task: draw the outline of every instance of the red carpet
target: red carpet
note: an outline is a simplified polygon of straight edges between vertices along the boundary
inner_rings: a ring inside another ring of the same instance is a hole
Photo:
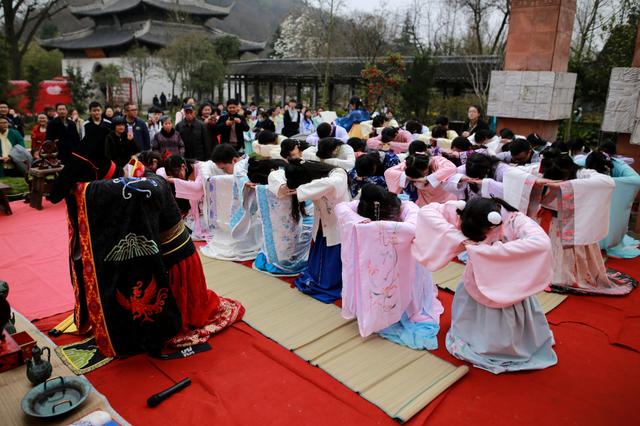
[[[212,350],[187,359],[175,361],[155,361],[143,355],[115,361],[89,374],[88,378],[122,416],[134,425],[162,424],[185,425],[203,422],[221,425],[326,425],[391,425],[396,423],[375,407],[327,375],[241,322],[211,339]],[[542,424],[583,425],[640,424],[640,411],[634,405],[640,390],[640,314],[640,290],[635,290],[630,296],[619,298],[572,296],[548,315],[556,338],[559,365],[546,370],[496,376],[473,367],[464,378],[407,423],[414,425],[537,425]],[[41,245],[13,242],[10,250],[31,248],[30,254],[46,251],[54,262],[62,264],[56,271],[48,267],[42,278],[22,279],[24,297],[14,293],[12,300],[16,309],[28,312],[34,301],[40,311],[61,312],[61,308],[49,308],[54,299],[44,295],[50,292],[70,295],[66,265],[66,238],[61,234],[60,239],[52,238],[40,240]],[[27,211],[9,218],[1,217],[3,242],[10,231],[5,229],[6,221],[34,235],[33,226],[42,217],[58,218],[64,225],[64,210],[48,206],[43,212]],[[185,377],[190,377],[194,384],[154,409],[147,409],[145,399]],[[442,318],[439,348],[434,354],[457,365],[463,364],[446,353],[443,340],[450,323],[451,294],[441,292],[440,297],[446,310]],[[9,251],[3,246],[2,265],[13,265],[14,280],[20,277],[18,272],[27,258],[22,251]],[[640,278],[640,260],[610,261],[610,266]],[[45,331],[65,317],[61,315],[36,323]],[[65,336],[55,339],[59,344],[69,343],[74,337]],[[63,227],[56,223],[51,229]]]
[[[73,309],[74,299],[69,275],[68,252],[67,244],[68,238],[68,230],[66,218],[66,208],[64,202],[56,205],[43,201],[44,210],[38,211],[21,201],[10,203],[14,215],[8,216],[0,214],[0,279],[7,281],[10,286],[9,300],[11,305],[30,320],[46,317]]]

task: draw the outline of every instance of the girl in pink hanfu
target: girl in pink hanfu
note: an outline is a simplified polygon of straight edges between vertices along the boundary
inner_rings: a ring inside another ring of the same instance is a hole
[[[444,310],[437,296],[437,290],[431,279],[431,273],[418,264],[411,255],[411,243],[414,238],[418,207],[410,201],[401,202],[397,196],[374,184],[368,184],[363,187],[360,200],[336,205],[335,211],[340,229],[342,245],[342,316],[347,319],[357,318],[360,333],[363,338],[375,332],[392,341],[416,349],[436,350],[440,315]]]
[[[193,171],[190,176],[184,175],[184,170],[175,170],[169,171],[168,176],[166,168],[162,168],[158,169],[157,174],[168,180],[175,188],[175,198],[188,200],[190,207],[189,213],[185,218],[185,225],[192,231],[191,236],[193,241],[205,241],[211,238],[212,224],[209,222],[208,207],[205,201],[205,189],[208,179],[213,176],[226,174],[211,161],[200,162],[196,161],[193,165]],[[170,157],[166,162],[170,164],[172,158],[181,158],[179,157]]]
[[[371,150],[381,150],[386,145],[396,153],[403,153],[408,150],[409,146],[414,139],[411,133],[402,129],[392,127],[388,127],[383,129],[380,135],[367,140],[367,147]]]
[[[505,173],[505,199],[516,204],[520,203],[519,210],[528,212],[529,216],[535,217],[551,238],[553,251],[552,272],[552,288],[559,291],[586,294],[624,295],[632,291],[633,285],[627,278],[616,273],[609,276],[598,244],[608,233],[610,206],[615,183],[611,177],[598,173],[594,170],[579,168],[568,155],[554,150],[546,150],[538,172],[534,169],[525,170],[515,168]],[[534,183],[540,182],[539,174],[542,174],[543,187]]]
[[[443,202],[458,199],[455,195],[447,191],[442,184],[457,172],[456,166],[450,161],[440,156],[433,156],[427,153],[415,153],[408,156],[405,161],[386,170],[384,175],[389,191],[399,194],[405,191],[416,204],[421,207],[431,202]]]
[[[557,356],[553,350],[554,338],[535,294],[545,289],[550,281],[551,244],[548,236],[534,221],[499,199],[474,198],[466,204],[462,201],[431,204],[421,209],[418,216],[415,239],[412,248],[413,256],[431,271],[442,269],[455,255],[466,249],[469,257],[463,276],[463,282],[457,288],[452,307],[452,323],[446,338],[447,349],[454,356],[495,374],[511,371],[542,369],[557,364]]]

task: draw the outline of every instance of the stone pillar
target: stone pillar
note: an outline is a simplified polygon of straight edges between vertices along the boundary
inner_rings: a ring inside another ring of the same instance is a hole
[[[617,133],[617,150],[618,154],[636,159],[632,167],[640,173],[640,24],[639,22],[631,68],[614,68],[611,75],[607,100],[602,126],[602,130]],[[635,227],[640,231],[640,220]]]
[[[525,134],[536,132],[547,139],[555,140],[560,120],[571,117],[572,104],[576,75],[567,73],[571,37],[576,7],[576,0],[512,0],[511,11],[506,47],[504,71],[492,72],[490,93],[487,113],[498,117],[498,129],[505,127],[512,129],[516,134]]]
[[[312,103],[314,109],[317,109],[318,105],[319,91],[319,86],[317,82],[314,82],[313,86]]]
[[[261,104],[260,93],[260,84],[258,79],[255,79],[253,83],[253,101],[257,104],[255,105],[259,105]]]

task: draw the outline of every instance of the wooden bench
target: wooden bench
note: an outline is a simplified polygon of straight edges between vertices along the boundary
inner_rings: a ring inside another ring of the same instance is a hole
[[[44,169],[34,168],[29,169],[30,188],[30,206],[39,210],[42,210],[42,199],[44,194],[49,192],[52,181],[56,178],[58,173],[62,170],[62,166],[58,167],[54,167]]]
[[[11,189],[12,188],[8,185],[1,183],[0,184],[0,210],[4,212],[7,215],[11,215],[12,211],[9,203],[7,195],[8,195]]]

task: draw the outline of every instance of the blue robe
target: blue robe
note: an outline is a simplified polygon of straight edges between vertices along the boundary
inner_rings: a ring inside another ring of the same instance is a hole
[[[346,116],[339,118],[335,121],[337,125],[345,128],[349,132],[354,124],[363,122],[371,119],[370,115],[368,111],[364,109],[355,109],[350,111]]]
[[[611,212],[609,222],[609,231],[607,237],[600,241],[600,249],[606,249],[608,256],[620,258],[634,258],[640,256],[640,251],[637,246],[640,242],[627,235],[629,221],[632,205],[640,188],[640,175],[628,165],[625,162],[612,158],[614,166],[611,175],[615,182],[615,189],[613,193],[611,204]],[[584,167],[586,158],[575,159],[576,164]]]

